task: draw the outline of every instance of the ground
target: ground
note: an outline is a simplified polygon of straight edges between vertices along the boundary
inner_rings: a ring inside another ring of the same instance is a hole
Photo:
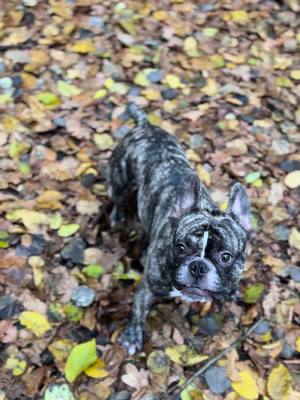
[[[227,399],[300,399],[300,325],[299,211],[300,159],[299,151],[300,95],[300,6],[298,0],[274,1],[192,1],[174,0],[152,1],[48,0],[1,1],[0,46],[0,190],[0,399],[92,400],[97,399]],[[236,179],[245,185],[251,200],[253,233],[239,293],[226,304],[186,304],[177,300],[163,301],[154,308],[147,325],[146,342],[142,353],[129,358],[116,340],[129,316],[133,294],[141,279],[139,256],[146,245],[139,225],[132,220],[122,232],[113,231],[108,224],[107,166],[112,150],[133,124],[125,111],[126,103],[133,100],[145,109],[150,122],[176,135],[184,147],[188,158],[220,207],[224,209],[229,185]],[[262,317],[262,322],[237,343],[232,344]],[[210,366],[209,362],[226,348],[226,353]]]

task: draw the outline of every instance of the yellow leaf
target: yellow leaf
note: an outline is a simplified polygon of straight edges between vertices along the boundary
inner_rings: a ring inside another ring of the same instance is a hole
[[[152,88],[148,88],[142,91],[142,95],[146,97],[148,100],[152,101],[156,101],[161,99],[161,95],[159,90]]]
[[[173,74],[167,74],[165,77],[164,82],[172,89],[183,88],[186,86],[180,81],[179,77]]]
[[[201,355],[196,352],[188,346],[186,345],[178,345],[178,346],[166,348],[165,352],[170,359],[175,363],[185,366],[191,366],[200,363],[208,358],[209,357],[205,355]]]
[[[52,343],[48,346],[49,351],[52,353],[56,361],[61,362],[65,361],[70,353],[72,349],[75,345],[75,343],[68,339],[61,339],[63,340],[58,340]]]
[[[43,192],[37,197],[36,202],[38,207],[41,208],[49,209],[54,210],[58,209],[62,207],[62,205],[60,201],[63,197],[61,193],[55,190],[46,190]]]
[[[294,189],[300,186],[300,170],[296,170],[294,171],[293,171],[288,174],[287,175],[284,180],[285,185],[290,188],[293,189]]]
[[[215,80],[211,78],[208,78],[206,84],[201,90],[202,92],[208,96],[213,96],[217,94],[217,88],[218,90],[217,84]]]
[[[209,172],[200,164],[198,165],[197,166],[197,175],[198,175],[200,179],[205,185],[210,186],[211,182],[211,178]]]
[[[153,16],[156,20],[160,21],[164,21],[167,17],[168,15],[166,11],[162,10],[158,10],[154,12],[153,11]]]
[[[84,39],[77,41],[71,48],[72,51],[79,53],[84,54],[95,51],[96,49],[93,43],[90,39]]]
[[[300,352],[300,336],[299,336],[296,341],[296,348],[297,352]]]
[[[148,87],[151,83],[148,78],[145,72],[146,71],[141,71],[139,72],[138,72],[134,79],[134,83],[140,86],[144,87]]]
[[[66,378],[69,382],[73,382],[81,372],[85,370],[94,363],[95,363],[97,359],[96,346],[96,339],[91,340],[83,343],[76,346],[72,349],[70,354],[68,357],[65,368],[65,374]]]
[[[57,232],[58,236],[63,237],[68,237],[73,235],[79,230],[80,226],[78,224],[72,223],[74,224],[69,224],[61,225],[61,226]]]
[[[240,381],[236,382],[232,382],[232,388],[240,395],[244,398],[248,400],[253,400],[257,399],[259,395],[257,386],[255,381],[253,377],[249,371],[243,371],[239,373],[240,379]]]
[[[96,91],[93,97],[94,100],[97,100],[102,98],[106,96],[107,94],[107,90],[105,89],[98,89],[100,90]]]
[[[12,355],[6,360],[5,367],[8,369],[12,370],[12,374],[15,376],[17,376],[22,375],[25,371],[27,366],[27,362],[25,360],[21,360],[16,357]]]
[[[230,20],[237,23],[238,24],[244,25],[245,24],[249,21],[249,17],[246,11],[244,10],[235,10],[224,14],[223,19],[226,21]]]
[[[273,400],[288,400],[288,396],[291,389],[291,383],[292,379],[288,370],[282,363],[277,368],[273,368],[269,376],[267,383],[267,387],[268,393]]]
[[[187,37],[184,41],[184,45],[183,45],[185,53],[190,57],[195,57],[199,56],[199,53],[197,49],[197,42],[195,38],[191,36],[189,37]]]
[[[110,150],[114,147],[115,143],[111,136],[110,135],[106,133],[100,134],[101,133],[96,133],[95,135],[94,133],[93,139],[98,149],[99,148],[101,150]]]
[[[107,376],[108,376],[108,372],[105,368],[105,362],[100,358],[98,358],[96,362],[84,370],[84,373],[88,376],[94,378],[103,378]]]
[[[298,70],[292,70],[290,73],[291,78],[295,80],[300,80],[300,69]]]
[[[47,331],[51,330],[51,327],[48,321],[45,316],[39,313],[32,311],[24,311],[20,314],[19,319],[21,324],[25,326],[28,330],[32,331],[37,337],[43,336]]]
[[[298,250],[300,250],[300,231],[297,230],[297,228],[293,227],[289,235],[288,241],[290,246],[296,248]]]
[[[82,90],[73,85],[70,84],[62,80],[59,80],[57,83],[57,89],[61,95],[65,96],[66,97],[71,97],[79,95],[81,92],[82,94]]]
[[[32,267],[33,273],[33,277],[34,285],[38,288],[42,288],[44,285],[44,267],[45,263],[41,256],[32,256],[28,258],[28,262],[31,267]]]

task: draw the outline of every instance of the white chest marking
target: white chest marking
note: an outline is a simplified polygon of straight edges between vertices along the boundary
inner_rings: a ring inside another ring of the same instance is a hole
[[[205,255],[205,252],[207,245],[209,235],[208,231],[205,231],[203,235],[203,245],[200,257],[201,258],[203,259]]]

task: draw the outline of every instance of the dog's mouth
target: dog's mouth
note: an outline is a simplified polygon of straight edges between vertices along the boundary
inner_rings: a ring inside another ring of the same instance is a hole
[[[208,289],[196,287],[197,286],[190,286],[181,284],[177,284],[176,289],[183,295],[194,300],[195,301],[199,301],[224,300],[228,297],[225,293],[216,291],[212,291]]]

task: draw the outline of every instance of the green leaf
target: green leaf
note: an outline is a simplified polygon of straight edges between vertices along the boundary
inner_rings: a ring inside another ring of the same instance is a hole
[[[68,237],[73,235],[78,231],[80,227],[79,225],[74,223],[75,224],[69,224],[61,225],[61,226],[57,232],[60,237]]]
[[[83,316],[83,310],[78,307],[72,304],[69,304],[65,306],[64,311],[66,316],[69,321],[76,322],[80,321]]]
[[[57,89],[61,95],[62,95],[66,97],[72,97],[78,95],[82,92],[82,90],[73,85],[70,84],[62,80],[59,80],[57,83]]]
[[[86,267],[83,268],[82,272],[89,277],[96,278],[98,278],[103,274],[104,270],[103,266],[102,266],[98,264],[91,264]]]
[[[61,101],[57,96],[50,92],[42,92],[37,95],[38,100],[46,106],[47,108],[52,109],[56,107],[61,104]]]
[[[212,38],[216,36],[216,35],[219,31],[219,29],[212,27],[207,27],[202,30],[202,32],[204,36]]]
[[[259,283],[251,286],[247,289],[246,290],[244,294],[244,302],[248,304],[253,304],[257,302],[261,297],[264,291],[265,287],[265,285],[261,283]]]
[[[65,374],[66,378],[69,382],[73,382],[80,374],[83,371],[91,365],[97,360],[96,345],[96,340],[92,338],[92,340],[85,342],[74,347],[71,352],[67,360],[65,368]]]
[[[31,172],[31,167],[28,163],[24,162],[20,162],[19,164],[19,168],[20,172],[24,175],[29,175]]]
[[[257,180],[261,177],[261,173],[258,171],[254,172],[252,172],[246,175],[245,178],[246,183],[252,183]]]
[[[44,399],[42,400],[75,400],[75,399],[69,388],[70,387],[66,384],[57,384],[59,385],[54,385],[48,388],[47,389],[44,395]]]

